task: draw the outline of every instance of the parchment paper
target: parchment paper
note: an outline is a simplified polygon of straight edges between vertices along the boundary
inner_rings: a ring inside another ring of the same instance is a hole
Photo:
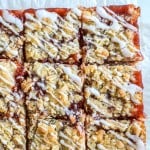
[[[141,44],[141,50],[144,56],[144,61],[140,63],[142,71],[143,76],[144,90],[144,107],[146,118],[147,138],[147,150],[150,150],[150,17],[148,17],[148,15],[150,12],[149,13],[146,11],[150,10],[149,6],[150,6],[150,1],[142,0],[137,3],[137,0],[0,0],[0,9],[18,9],[37,8],[42,8],[55,7],[59,7],[72,8],[78,6],[89,6],[87,7],[95,6],[99,6],[115,4],[115,5],[132,4],[138,5],[140,6],[142,11],[142,15],[139,24],[140,22],[140,28],[141,36],[140,34]]]

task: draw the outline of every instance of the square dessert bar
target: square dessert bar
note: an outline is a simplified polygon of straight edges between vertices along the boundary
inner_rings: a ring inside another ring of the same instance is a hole
[[[133,65],[113,65],[115,66],[105,65],[100,66],[94,65],[88,65],[84,67],[84,69],[86,76],[84,88],[84,95],[86,99],[86,103],[85,106],[87,113],[97,116],[97,115],[106,118],[127,117],[142,117],[143,115],[143,104],[142,81],[141,72],[136,64],[131,64]]]
[[[17,62],[13,62],[9,60],[0,60],[0,116],[14,117],[21,118],[25,116],[24,103],[23,94],[21,90],[20,91],[20,87],[19,83],[22,81],[23,77],[23,69],[22,65]]]
[[[25,52],[26,60],[29,62],[33,62],[37,60],[43,62],[47,61],[54,62],[74,63],[78,63],[80,61],[81,57],[81,53],[79,41],[79,29],[81,26],[80,17],[81,19],[81,12],[78,8],[73,9],[69,9],[61,8],[59,9],[41,9],[35,10],[31,9],[24,12],[25,18]]]
[[[73,65],[54,64],[46,63],[42,63],[36,62],[34,63],[27,63],[25,64],[27,75],[26,81],[25,79],[22,84],[22,88],[26,95],[26,103],[28,110],[29,114],[36,113],[41,113],[47,115],[49,115],[54,117],[67,115],[73,119],[76,119],[73,117],[82,113],[83,104],[83,100],[82,87],[83,81],[82,74],[80,70],[77,66]]]
[[[0,10],[0,59],[4,58],[11,59],[15,59],[21,61],[23,59],[22,52],[24,39],[23,36],[23,15],[22,11],[12,10],[11,11],[5,10]]]
[[[103,119],[95,119],[91,117],[87,117],[86,124],[87,145],[87,149],[90,150],[145,150],[146,135],[145,130],[145,126],[143,121],[139,120],[134,120],[136,119],[130,120],[123,120]]]
[[[20,120],[13,118],[0,118],[0,149],[3,150],[26,150],[26,135],[25,118],[24,120],[18,119]]]
[[[70,124],[68,121],[50,118],[51,117],[47,118],[40,117],[42,118],[38,118],[37,122],[34,124],[31,123],[28,134],[28,141],[29,139],[28,148],[30,150],[44,150],[48,149],[55,150],[61,150],[59,149],[66,150],[85,150],[85,133],[83,124],[79,122],[75,125]]]
[[[139,8],[134,6],[135,5],[126,5],[124,6],[111,6],[105,7],[87,8],[83,8],[82,22],[83,36],[86,54],[84,59],[85,63],[89,63],[94,64],[92,63],[102,64],[105,62],[121,62],[138,61],[143,59],[140,51],[139,40],[139,34],[137,22],[140,14],[140,10]]]

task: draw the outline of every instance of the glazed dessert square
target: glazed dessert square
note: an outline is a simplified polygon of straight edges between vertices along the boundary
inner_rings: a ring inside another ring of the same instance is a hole
[[[140,51],[139,40],[139,34],[137,22],[140,14],[140,10],[139,8],[134,6],[135,5],[126,5],[124,6],[112,6],[106,7],[88,8],[84,8],[83,11],[82,24],[83,22],[83,36],[85,47],[84,49],[86,50],[85,63],[89,63],[94,64],[92,63],[102,64],[105,62],[120,62],[135,61],[142,60],[142,56]]]
[[[73,63],[77,63],[79,62],[81,58],[81,54],[79,40],[79,29],[81,26],[80,17],[81,19],[81,12],[78,8],[72,9],[64,9],[66,8],[55,9],[50,8],[50,9],[27,10],[25,12],[25,50],[26,60],[29,62],[33,62],[37,60],[39,61],[46,62],[44,61],[55,62]]]
[[[19,119],[9,118],[2,118],[4,119],[0,119],[0,149],[3,150],[25,150],[26,148],[26,138],[25,123],[25,118],[24,120],[22,119],[21,119],[17,120]]]
[[[15,59],[21,61],[22,57],[23,59],[22,53],[23,55],[23,44],[24,40],[23,35],[23,15],[22,11],[12,10],[11,11],[5,10],[0,10],[0,59],[3,58],[11,59]]]
[[[91,117],[87,117],[86,127],[87,143],[87,149],[90,150],[144,150],[145,148],[146,137],[145,128],[144,122],[140,120],[123,120],[103,119],[94,119]]]
[[[88,65],[84,67],[84,69],[86,76],[84,88],[84,95],[86,99],[86,103],[85,106],[87,113],[91,114],[95,116],[100,116],[104,118],[108,118],[129,117],[142,117],[143,115],[143,102],[142,81],[141,72],[137,64],[133,64],[129,65],[113,65],[115,66],[105,65],[100,66],[94,65]]]
[[[0,116],[9,116],[24,117],[25,113],[24,108],[24,103],[23,94],[21,90],[20,89],[20,85],[19,85],[23,78],[23,69],[22,65],[17,62],[13,62],[9,60],[0,60]]]
[[[27,78],[23,81],[22,86],[23,91],[26,95],[26,103],[28,110],[29,113],[37,113],[37,112],[46,114],[54,117],[59,116],[65,116],[63,115],[71,116],[78,115],[81,111],[82,113],[83,103],[83,98],[82,89],[83,79],[81,71],[78,66],[74,65],[53,64],[47,63],[42,63],[36,62],[34,63],[26,63],[25,66],[27,74]]]
[[[83,124],[79,122],[75,125],[70,124],[69,122],[64,120],[60,120],[49,118],[38,118],[38,120],[35,124],[31,124],[29,128],[28,137],[29,140],[28,147],[29,150],[44,150],[48,149],[57,150],[63,149],[61,150],[85,150],[85,133]]]

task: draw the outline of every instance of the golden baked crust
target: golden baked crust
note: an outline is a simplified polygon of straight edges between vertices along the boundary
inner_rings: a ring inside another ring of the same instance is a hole
[[[81,27],[81,23],[80,20],[81,14],[80,10],[76,8],[71,10],[65,9],[47,9],[29,10],[25,11],[25,19],[26,17],[25,26],[25,50],[26,58],[28,62],[32,62],[38,60],[44,61],[47,60],[51,62],[55,60],[55,61],[59,62],[76,63],[78,62],[81,57],[80,55],[79,34],[79,27]]]
[[[143,121],[133,119],[133,120],[122,120],[102,119],[93,119],[93,118],[88,116],[86,119],[87,119],[86,124],[87,144],[88,150],[94,150],[92,149],[99,150],[97,149],[106,150],[130,150],[145,149],[146,135],[145,130],[145,126]]]
[[[94,65],[88,65],[84,67],[84,69],[86,76],[84,87],[84,93],[86,100],[86,108],[88,112],[94,114],[92,115],[97,115],[97,114],[103,117],[109,118],[116,117],[138,117],[143,115],[143,106],[142,81],[139,80],[141,75],[140,71],[133,65],[117,65],[113,66],[107,65],[98,66]]]
[[[38,112],[44,112],[52,116],[56,116],[71,115],[75,115],[81,111],[79,110],[83,108],[82,100],[83,101],[82,91],[82,87],[83,81],[81,72],[78,66],[72,65],[55,64],[34,62],[36,63],[31,64],[29,63],[25,64],[28,76],[23,82],[22,84],[22,88],[26,95],[26,101],[27,107],[29,112],[33,113]],[[80,105],[81,102],[81,107]]]
[[[29,140],[28,149],[31,150],[39,150],[43,149],[44,150],[51,149],[58,150],[63,149],[68,150],[72,149],[77,150],[85,150],[85,133],[84,129],[83,124],[78,122],[78,124],[76,125],[72,125],[68,122],[64,120],[55,119],[49,118],[38,118],[36,124],[34,124],[30,125],[30,131],[28,135]]]
[[[23,15],[21,11],[14,11],[0,10],[0,60],[1,58],[12,59],[16,59],[20,61],[21,61],[23,57],[22,55],[23,51],[22,53],[24,39],[22,34],[23,28]]]

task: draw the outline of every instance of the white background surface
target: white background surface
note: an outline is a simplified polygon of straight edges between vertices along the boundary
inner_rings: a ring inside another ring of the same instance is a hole
[[[144,56],[144,61],[142,65],[143,74],[144,90],[144,99],[146,118],[147,136],[147,150],[150,150],[150,1],[148,0],[141,0],[139,3],[141,7],[142,11],[141,24],[141,38],[142,36],[141,43],[142,49]]]
[[[144,88],[144,104],[146,117],[147,135],[147,150],[150,150],[150,0],[139,0],[138,3],[138,4],[141,8],[141,19],[140,23],[141,37],[141,49],[143,53],[144,57],[144,61],[142,63],[143,76]],[[97,1],[98,1],[98,4],[102,4],[107,5],[109,1],[109,5],[110,4],[113,2],[115,4],[125,4],[125,2],[126,2],[130,3],[131,1],[135,3],[136,5],[137,1],[135,0],[90,0],[0,0],[0,8],[7,9],[22,9],[31,8],[58,7],[72,7],[82,5],[94,6],[97,5]]]

